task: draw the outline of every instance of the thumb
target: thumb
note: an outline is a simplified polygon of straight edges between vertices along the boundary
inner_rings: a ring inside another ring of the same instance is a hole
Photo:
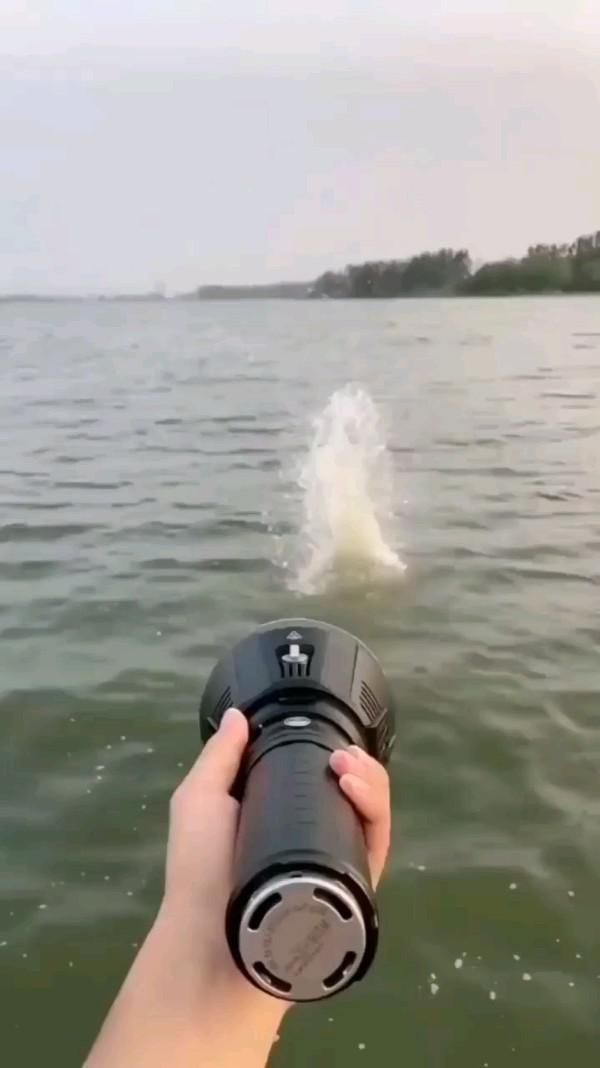
[[[189,786],[193,789],[222,793],[228,793],[236,778],[244,752],[248,742],[248,723],[246,717],[237,708],[230,708],[225,712],[218,730],[206,744],[188,776]]]

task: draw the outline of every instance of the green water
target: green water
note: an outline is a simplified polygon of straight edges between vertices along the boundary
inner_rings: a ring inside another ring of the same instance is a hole
[[[203,682],[219,650],[258,622],[281,615],[317,615],[353,629],[377,651],[391,679],[398,704],[399,740],[392,767],[395,815],[394,846],[381,896],[383,939],[378,962],[367,980],[337,1000],[293,1012],[272,1059],[277,1068],[384,1066],[415,1068],[593,1068],[600,1055],[600,303],[593,299],[281,304],[1,305],[0,310],[0,971],[1,1064],[11,1068],[79,1066],[153,915],[160,892],[167,800],[198,749],[196,709]],[[301,521],[296,465],[310,438],[309,417],[349,379],[361,380],[382,410],[396,482],[392,540],[408,567],[404,582],[310,594],[293,591]]]

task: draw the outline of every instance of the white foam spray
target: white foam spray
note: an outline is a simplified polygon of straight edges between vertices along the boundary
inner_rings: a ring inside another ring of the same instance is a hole
[[[348,386],[335,392],[313,423],[313,433],[307,456],[299,474],[303,512],[300,537],[300,563],[294,585],[302,593],[317,593],[332,581],[344,584],[389,579],[391,573],[398,577],[405,569],[405,565],[387,540],[386,532],[391,523],[394,496],[390,459],[376,406],[367,392],[355,386]]]

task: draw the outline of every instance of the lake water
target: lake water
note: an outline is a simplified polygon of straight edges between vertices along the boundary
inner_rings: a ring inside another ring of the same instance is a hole
[[[600,1046],[600,302],[592,297],[539,300],[196,304],[0,304],[0,975],[3,1064],[14,1068],[79,1066],[155,910],[160,891],[168,797],[198,751],[197,706],[204,680],[221,648],[261,621],[283,615],[320,616],[357,632],[381,657],[397,698],[399,739],[392,766],[395,819],[393,853],[380,896],[383,931],[380,955],[369,978],[338,999],[292,1013],[272,1060],[276,1068],[392,1066],[411,1068],[598,1068]],[[349,380],[361,383],[377,406],[387,444],[386,539],[407,566],[403,579],[314,584],[302,580],[308,527],[298,473],[309,452],[312,419]]]

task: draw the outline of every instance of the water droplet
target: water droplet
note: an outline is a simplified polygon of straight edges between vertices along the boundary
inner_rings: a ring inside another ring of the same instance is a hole
[[[455,970],[456,969],[461,969],[463,966],[463,959],[461,958],[457,958],[454,963]]]
[[[575,985],[576,984],[572,981],[569,981],[569,987],[573,988]]]
[[[495,1001],[497,996],[497,995],[495,991],[491,991],[490,990],[489,995],[490,1000]]]
[[[361,1051],[366,1049],[366,1044],[361,1042],[359,1042],[358,1045],[358,1049],[361,1050]]]
[[[105,766],[103,765],[99,765],[94,769],[97,771],[101,771],[105,770]]]
[[[39,910],[44,910],[48,908],[47,904],[43,903],[41,904],[39,904],[38,907]]]
[[[435,983],[431,983],[430,986],[430,991],[432,996],[438,995],[437,994],[439,990],[439,986]]]
[[[572,898],[575,896],[575,891],[573,890],[569,890],[568,892],[568,896]]]
[[[523,973],[522,979],[526,982],[531,981],[532,977],[529,973]]]
[[[516,890],[518,886],[518,884],[513,882],[513,883],[510,884],[509,889],[512,891]]]
[[[513,954],[513,959],[516,961],[520,961],[521,958],[520,957],[518,954]]]
[[[423,872],[427,870],[425,865],[418,865],[417,868],[418,871]]]

